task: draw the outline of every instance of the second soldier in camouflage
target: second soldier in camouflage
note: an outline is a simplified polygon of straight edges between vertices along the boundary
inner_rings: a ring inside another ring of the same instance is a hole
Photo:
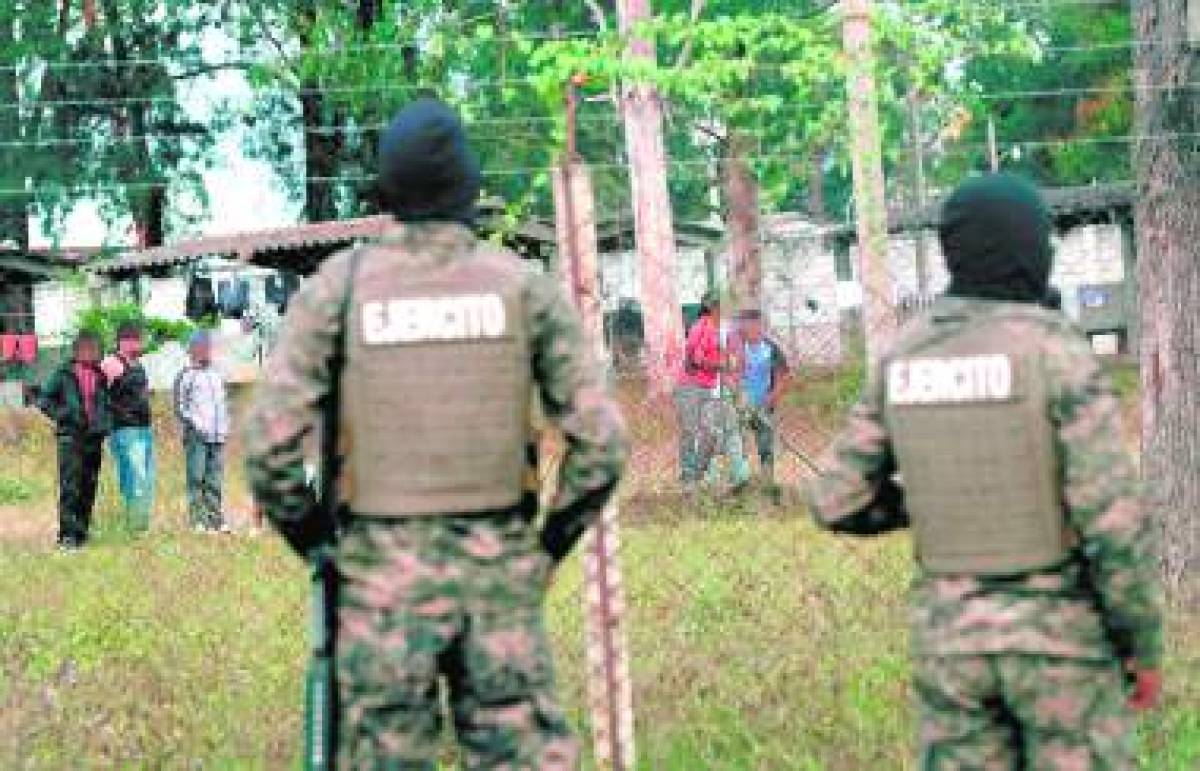
[[[918,569],[912,600],[914,679],[920,722],[921,768],[927,771],[1042,769],[1091,771],[1134,769],[1131,708],[1147,709],[1157,699],[1162,641],[1154,527],[1139,504],[1135,469],[1121,442],[1120,406],[1090,347],[1062,314],[1040,306],[1047,293],[1051,261],[1049,216],[1035,189],[1009,177],[983,177],[964,184],[946,204],[940,234],[952,280],[947,296],[902,332],[893,350],[883,357],[808,494],[818,524],[836,531],[868,535],[912,525]]]

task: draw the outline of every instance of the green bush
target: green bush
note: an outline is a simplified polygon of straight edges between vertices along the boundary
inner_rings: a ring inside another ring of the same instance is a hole
[[[186,320],[176,321],[145,315],[141,307],[132,302],[102,307],[92,307],[82,310],[74,323],[77,330],[93,332],[99,336],[106,350],[115,348],[117,332],[121,326],[127,323],[134,323],[140,326],[145,334],[145,353],[151,353],[170,341],[183,343],[196,328],[195,324]]]
[[[37,493],[35,485],[22,479],[0,476],[0,505],[11,505],[27,503],[34,499]]]

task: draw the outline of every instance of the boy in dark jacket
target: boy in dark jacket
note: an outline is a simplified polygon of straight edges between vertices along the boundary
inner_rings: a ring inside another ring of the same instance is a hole
[[[125,324],[117,332],[117,353],[106,358],[101,365],[109,385],[109,401],[113,430],[110,440],[110,450],[116,463],[120,488],[126,507],[127,524],[134,533],[148,531],[154,498],[155,476],[155,463],[151,422],[150,391],[148,376],[141,362],[142,348],[142,331],[136,324]]]
[[[59,549],[70,550],[81,548],[87,540],[101,463],[103,442],[111,424],[106,383],[99,367],[101,348],[98,337],[91,333],[81,332],[74,342],[72,360],[63,364],[52,374],[42,389],[38,401],[39,408],[55,423],[58,445],[60,526],[58,539]]]

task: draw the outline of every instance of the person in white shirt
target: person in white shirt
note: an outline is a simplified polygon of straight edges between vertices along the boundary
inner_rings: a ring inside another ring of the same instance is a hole
[[[202,330],[193,334],[189,342],[190,364],[183,369],[176,380],[174,391],[176,412],[180,421],[185,455],[190,524],[198,531],[229,532],[222,511],[223,454],[229,431],[229,419],[224,378],[212,365],[212,340],[209,332]]]

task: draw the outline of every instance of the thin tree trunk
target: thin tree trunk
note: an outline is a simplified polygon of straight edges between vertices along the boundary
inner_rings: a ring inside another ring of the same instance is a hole
[[[314,76],[304,82],[300,90],[305,157],[305,217],[310,223],[336,219],[337,209],[332,180],[338,173],[340,150],[336,121],[332,119],[332,110],[326,109],[326,101],[319,82]],[[301,22],[301,44],[307,47],[312,44],[310,32],[317,20],[316,0],[305,0],[299,11]]]
[[[825,180],[825,172],[824,167],[826,158],[825,149],[819,148],[813,152],[809,162],[808,200],[809,215],[818,221],[823,221],[828,217],[824,186]]]
[[[863,290],[863,323],[868,361],[873,364],[890,347],[896,327],[888,253],[887,217],[885,202],[885,183],[882,160],[882,149],[874,74],[874,59],[871,40],[871,0],[845,0],[844,5],[844,45],[850,64],[847,77],[849,119],[860,269],[860,278]]]
[[[639,258],[642,309],[644,316],[647,373],[653,392],[663,395],[670,390],[674,374],[681,361],[683,329],[681,308],[677,298],[675,245],[671,204],[667,182],[667,166],[663,130],[663,114],[660,96],[652,86],[637,83],[628,85],[622,98],[631,182],[636,246]],[[650,0],[618,0],[620,29],[627,35],[635,26],[651,19]],[[654,41],[635,38],[630,41],[629,52],[632,57],[650,60],[655,58]]]
[[[725,167],[725,182],[728,212],[729,247],[732,263],[732,281],[735,304],[741,307],[755,307],[760,304],[762,283],[761,250],[759,235],[760,220],[758,183],[749,166],[747,155],[750,149],[747,136],[731,130]]]
[[[134,159],[131,165],[136,171],[136,178],[127,189],[127,197],[139,248],[160,246],[164,241],[167,206],[166,179],[154,171],[155,165],[145,138],[149,134],[148,126],[153,108],[135,104],[127,108],[119,106],[114,109],[113,119],[116,124],[125,126],[129,136],[136,138],[130,145]],[[109,45],[118,68],[123,62],[136,58],[137,48],[124,38],[118,26],[119,12],[113,0],[105,0],[103,8],[106,28],[109,33]],[[154,76],[154,72],[142,69],[140,78],[148,80]],[[87,28],[91,29],[95,19],[95,10],[93,7]]]
[[[1168,588],[1181,597],[1196,589],[1193,581],[1200,564],[1200,396],[1200,262],[1196,251],[1200,236],[1200,108],[1192,85],[1200,79],[1200,54],[1188,47],[1181,19],[1185,18],[1188,0],[1142,0],[1134,5],[1134,27],[1141,45],[1135,47],[1136,134],[1142,137],[1135,146],[1134,160],[1138,178],[1137,220],[1141,309],[1142,445],[1147,504],[1164,529],[1164,570]]]

